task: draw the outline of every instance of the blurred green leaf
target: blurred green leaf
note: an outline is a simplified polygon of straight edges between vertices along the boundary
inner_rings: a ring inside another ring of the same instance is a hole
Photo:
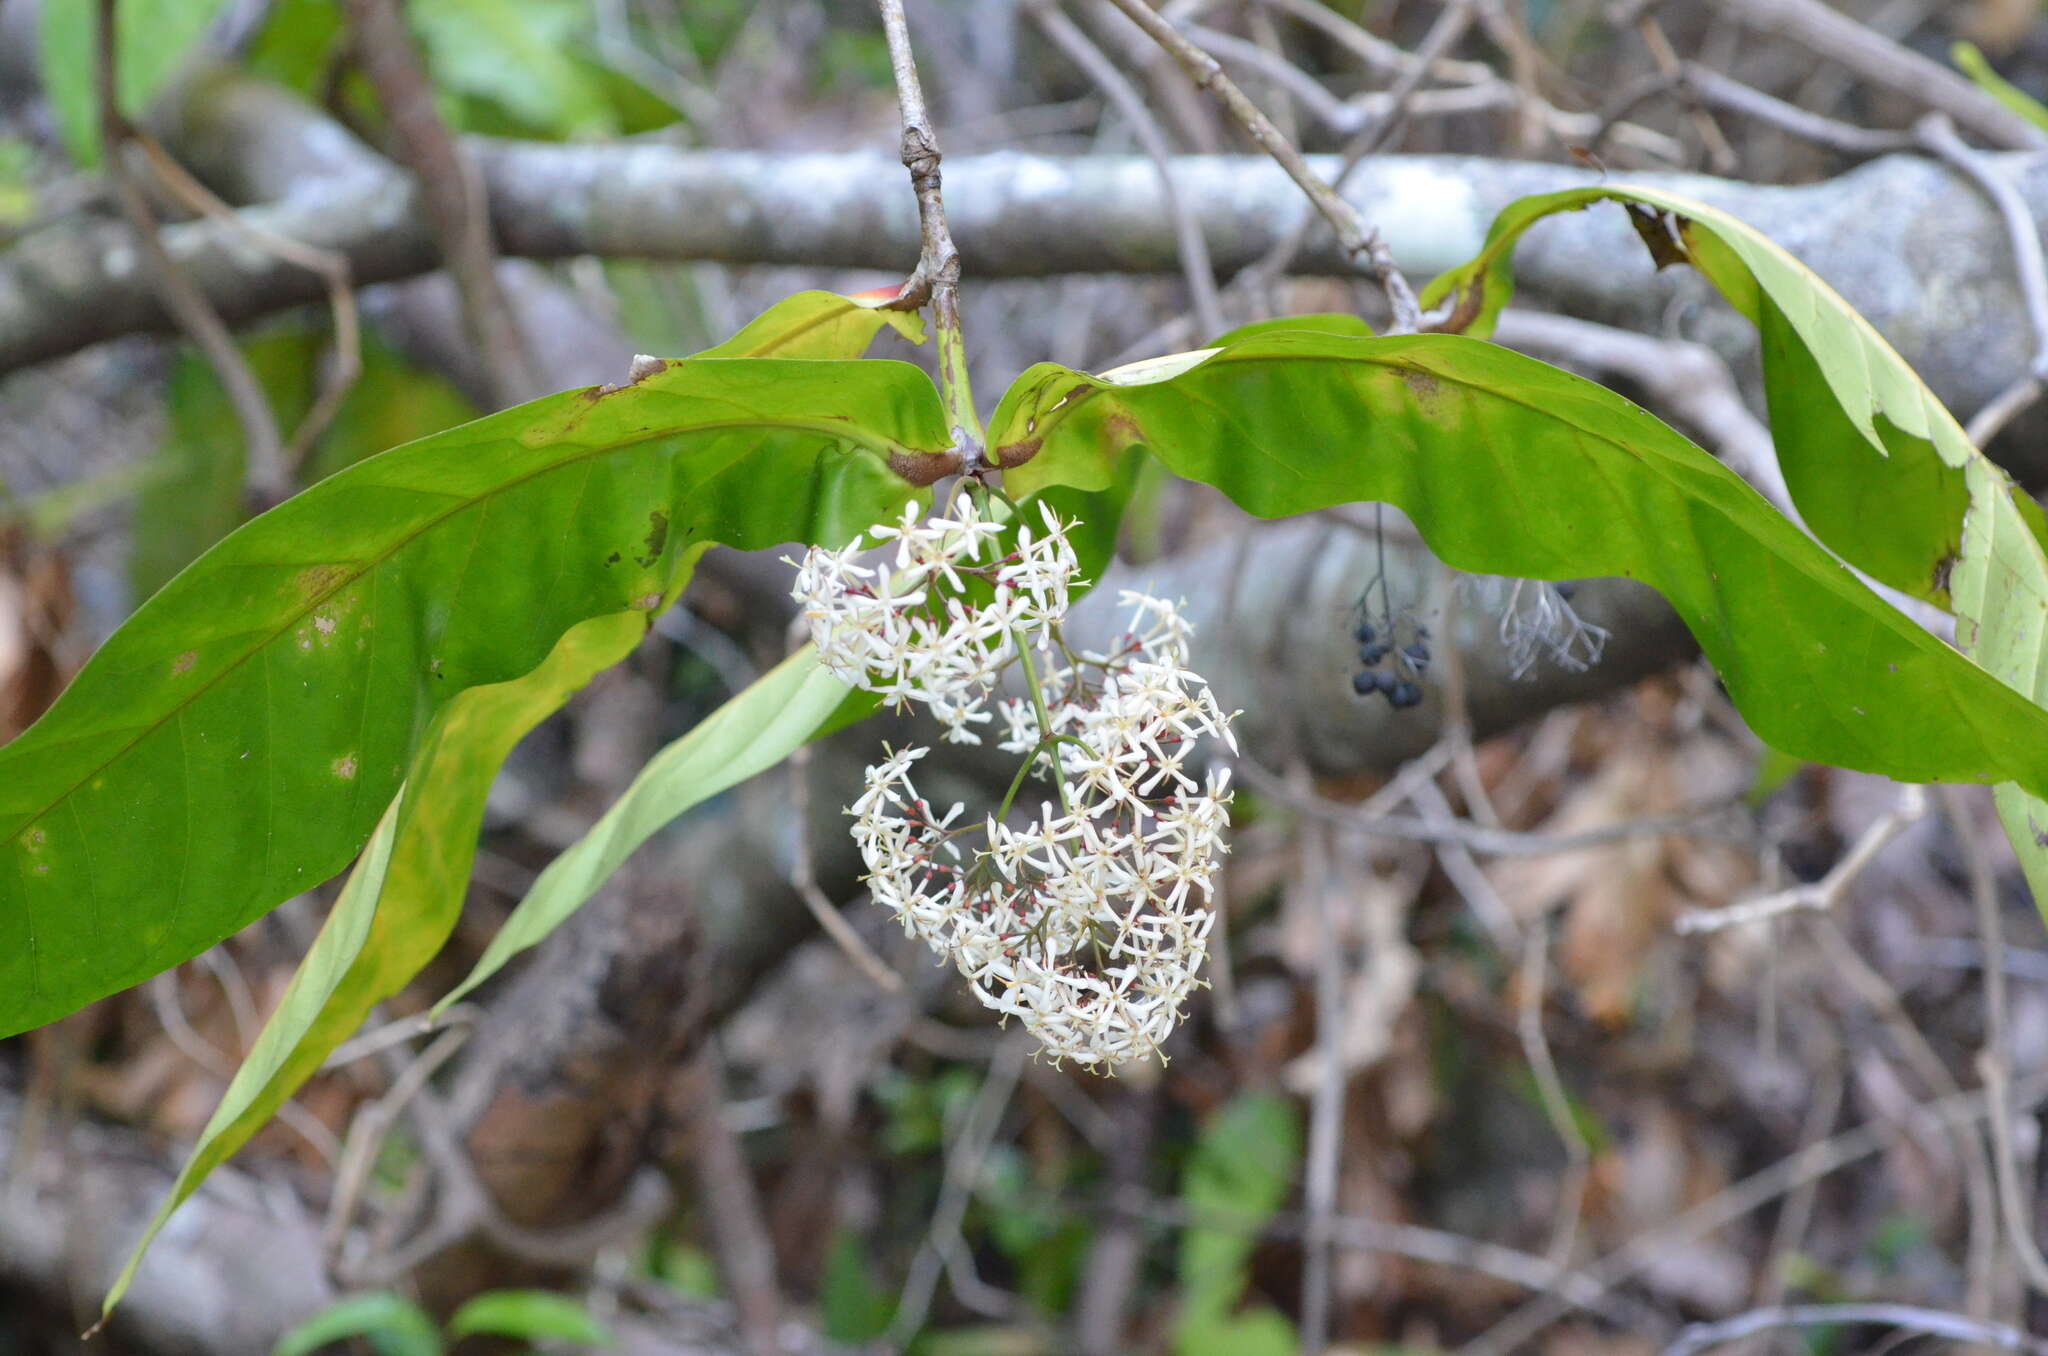
[[[373,336],[365,334],[360,349],[361,372],[314,447],[305,479],[311,481],[325,478],[375,454],[475,418],[479,412],[445,377],[414,363]],[[317,334],[304,333],[295,342],[301,372],[312,373],[324,358],[324,340]],[[291,428],[304,418],[317,394],[308,383],[298,401],[286,403],[280,386],[278,409]]]
[[[166,389],[168,431],[136,503],[129,577],[135,598],[146,598],[244,520],[246,459],[234,413],[208,363],[188,346],[180,346]],[[361,371],[309,456],[306,479],[320,479],[374,454],[474,418],[477,412],[445,379],[411,363],[372,335],[364,335],[360,349]],[[286,433],[298,426],[318,399],[318,374],[328,354],[325,329],[294,327],[257,336],[240,344],[243,355]]]
[[[970,1217],[1016,1270],[1015,1288],[1042,1314],[1052,1317],[1068,1311],[1091,1235],[1087,1222],[1067,1202],[1067,1173],[1072,1161],[1064,1157],[1047,1160],[1027,1155],[1014,1145],[995,1145],[986,1154],[979,1190]]]
[[[151,102],[177,74],[227,0],[123,0],[118,7],[116,35],[117,101],[122,113],[139,120]],[[41,75],[63,145],[79,167],[99,165],[97,102],[95,92],[95,5],[89,0],[48,0],[40,7]]]
[[[670,1236],[664,1231],[651,1242],[647,1262],[649,1274],[668,1288],[688,1298],[711,1300],[719,1298],[721,1292],[715,1260],[703,1249]]]
[[[497,106],[529,135],[575,140],[616,134],[620,127],[603,80],[573,55],[589,21],[589,8],[578,0],[413,0],[406,11],[425,48],[436,89],[478,99]],[[480,131],[505,130],[477,126]]]
[[[285,86],[310,99],[318,95],[323,81],[336,59],[344,28],[340,5],[334,0],[274,0],[266,21],[242,62],[250,73]]]
[[[1251,338],[1285,332],[1309,332],[1355,338],[1371,338],[1374,332],[1362,318],[1345,313],[1311,313],[1278,317],[1243,325],[1209,341],[1204,347],[1221,348]]]
[[[309,1356],[324,1346],[356,1337],[371,1338],[386,1356],[439,1356],[444,1349],[437,1327],[423,1309],[411,1301],[393,1293],[381,1292],[344,1298],[288,1331],[274,1346],[272,1356]]]
[[[485,1292],[464,1303],[448,1321],[448,1336],[458,1338],[474,1335],[493,1335],[535,1342],[560,1341],[602,1347],[614,1345],[615,1337],[590,1315],[581,1302],[556,1292],[537,1289],[510,1289]]]
[[[1244,1093],[1227,1103],[1203,1128],[1182,1177],[1180,1202],[1193,1221],[1181,1234],[1180,1277],[1186,1308],[1224,1310],[1232,1308],[1245,1283],[1244,1269],[1257,1242],[1257,1235],[1289,1195],[1299,1165],[1302,1135],[1292,1102],[1276,1094]]]
[[[34,149],[25,139],[9,136],[0,136],[0,241],[4,241],[8,233],[27,223],[34,213],[35,195],[29,176],[34,163]]]
[[[1289,1320],[1269,1306],[1261,1306],[1236,1315],[1200,1310],[1184,1316],[1174,1329],[1175,1356],[1296,1356],[1300,1349],[1299,1339]]]
[[[1812,764],[1766,745],[1760,753],[1754,778],[1744,797],[1745,803],[1752,809],[1757,809],[1802,770]]]
[[[1978,86],[2013,112],[2043,130],[2048,132],[2048,107],[2007,81],[1997,73],[1979,48],[1967,41],[1957,41],[1951,48],[1952,62]]]
[[[835,1343],[856,1344],[871,1341],[886,1332],[897,1303],[897,1296],[883,1289],[874,1276],[867,1248],[855,1232],[842,1228],[836,1232],[825,1258],[819,1283],[818,1300],[825,1336]]]

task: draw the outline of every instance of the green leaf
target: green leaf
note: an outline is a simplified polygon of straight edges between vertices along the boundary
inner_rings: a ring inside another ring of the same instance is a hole
[[[848,358],[863,353],[882,328],[889,327],[913,344],[923,344],[926,334],[919,313],[884,309],[897,290],[889,288],[850,296],[815,290],[797,293],[775,304],[725,342],[695,356],[702,358],[775,357],[784,358]]]
[[[589,20],[588,7],[577,0],[413,0],[406,11],[425,49],[436,88],[478,98],[501,107],[517,127],[533,135],[570,139],[610,135],[620,130],[604,84],[593,71],[575,58],[574,51]]]
[[[1181,1179],[1181,1203],[1193,1219],[1181,1237],[1179,1269],[1183,1314],[1176,1326],[1176,1349],[1186,1350],[1235,1307],[1247,1280],[1245,1271],[1260,1231],[1289,1195],[1301,1156],[1300,1129],[1292,1102],[1275,1094],[1245,1093],[1225,1105],[1203,1129]]]
[[[1692,263],[1759,329],[1772,432],[1788,488],[1811,530],[1844,558],[1887,584],[1954,609],[1958,643],[1984,670],[2040,706],[2048,703],[2048,521],[2032,498],[1970,444],[1962,428],[1885,340],[1832,289],[1774,243],[1724,212],[1668,194],[1621,185],[1522,199],[1497,217],[1480,257],[1432,283],[1425,298],[1456,294],[1455,318],[1483,331],[1512,290],[1508,255],[1523,230],[1545,215],[1609,199],[1623,202],[1656,258]],[[1996,789],[1999,812],[2040,907],[2048,914],[2048,805],[2037,782]],[[1954,709],[1951,721],[1974,721],[1977,709]]]
[[[126,116],[140,120],[150,103],[177,74],[227,0],[123,0],[116,13],[117,104]],[[99,164],[97,100],[95,95],[96,7],[88,0],[53,0],[42,5],[40,31],[42,79],[64,147],[80,167],[89,168]]]
[[[1226,1314],[1206,1305],[1198,1305],[1177,1323],[1174,1332],[1175,1356],[1294,1356],[1300,1349],[1299,1336],[1284,1316],[1269,1306],[1261,1306],[1240,1314]]]
[[[419,1305],[394,1293],[380,1292],[341,1299],[287,1332],[273,1348],[273,1356],[308,1356],[322,1347],[354,1337],[373,1338],[387,1356],[440,1356],[443,1347],[436,1325]]]
[[[824,1335],[832,1342],[851,1345],[874,1341],[887,1331],[898,1297],[885,1291],[874,1276],[870,1250],[856,1233],[842,1227],[836,1232],[824,1259],[818,1285],[818,1303]]]
[[[6,242],[10,233],[27,224],[34,214],[36,193],[30,174],[36,159],[35,149],[31,143],[20,137],[0,135],[0,243]]]
[[[1760,810],[1765,803],[1794,777],[1810,765],[1806,761],[1789,756],[1767,745],[1763,750],[1750,786],[1744,795],[1744,803],[1752,810]]]
[[[848,686],[819,666],[814,649],[806,645],[654,756],[590,831],[548,865],[493,939],[468,976],[436,1006],[437,1014],[467,995],[519,953],[538,943],[582,906],[639,845],[687,810],[776,764],[811,737],[848,697]]]
[[[181,347],[165,394],[170,424],[152,476],[137,499],[129,579],[137,597],[148,596],[244,520],[246,459],[233,410],[209,365],[195,351]],[[361,371],[311,452],[308,469],[313,477],[325,476],[377,452],[474,418],[477,412],[445,379],[414,365],[372,336],[363,336],[360,348]],[[242,354],[282,426],[289,432],[304,419],[319,395],[315,379],[329,339],[323,330],[292,328],[242,342]]]
[[[1828,285],[1771,240],[1717,209],[1658,191],[1614,185],[1530,197],[1512,204],[1496,218],[1480,256],[1437,279],[1425,291],[1426,304],[1456,293],[1455,318],[1468,318],[1467,333],[1486,334],[1513,290],[1509,253],[1525,229],[1547,216],[1605,201],[1623,202],[1655,248],[1692,263],[1759,329],[1772,430],[1787,486],[1811,531],[1842,557],[1887,585],[1946,606],[1972,496],[1965,477],[1971,465],[1999,485],[1984,501],[2003,517],[2017,516],[2037,538],[2048,536],[2039,508],[1976,452],[1950,414],[1882,337]]]
[[[1005,477],[1029,491],[1054,482],[1099,487],[1113,455],[1143,445],[1179,475],[1217,486],[1252,514],[1273,518],[1364,499],[1394,502],[1406,511],[1441,558],[1463,570],[1540,578],[1631,576],[1660,590],[1692,629],[1760,737],[1800,757],[1916,781],[2013,781],[2048,789],[2048,714],[1887,607],[1717,461],[1647,413],[1606,389],[1494,345],[1449,334],[1357,339],[1301,333],[1276,333],[1099,379],[1045,364],[1025,372],[997,409],[989,437],[1007,466],[1036,450]]]
[[[448,1335],[455,1338],[484,1334],[530,1341],[565,1341],[591,1346],[612,1346],[615,1339],[579,1302],[558,1293],[536,1289],[508,1289],[483,1293],[462,1304],[448,1322]]]
[[[129,572],[133,595],[144,598],[244,520],[245,453],[240,438],[223,432],[239,427],[223,390],[204,359],[192,350],[180,349],[165,390],[168,426],[165,442],[156,455],[158,473],[145,482],[136,500]]]
[[[1957,41],[1951,47],[1952,62],[1978,86],[2013,112],[2043,130],[2048,132],[2048,108],[1998,75],[1980,49],[1966,41]]]
[[[445,706],[413,761],[410,778],[383,817],[303,964],[228,1088],[174,1185],[105,1299],[103,1312],[111,1313],[161,1226],[214,1168],[234,1154],[363,1021],[374,1006],[404,986],[445,943],[459,914],[490,783],[512,746],[595,674],[625,656],[645,633],[645,614],[626,610],[572,626],[537,670],[513,681],[470,688]]]
[[[651,616],[677,595],[697,554],[716,541],[754,550],[789,541],[839,542],[899,509],[949,441],[936,393],[920,371],[900,363],[711,358],[680,361],[632,386],[552,396],[378,456],[334,476],[239,530],[180,575],[116,632],[37,725],[0,753],[0,1036],[35,1026],[192,956],[346,864],[397,787],[413,748],[439,711],[464,688],[507,681],[534,669],[573,624],[626,610]]]
[[[331,0],[275,0],[263,26],[242,62],[248,73],[285,86],[308,99],[318,99],[320,84],[333,63],[336,44],[343,39],[344,27],[340,7]]]
[[[1278,317],[1241,326],[1210,341],[1207,347],[1222,348],[1247,339],[1280,332],[1304,331],[1358,338],[1372,337],[1373,331],[1361,317],[1345,313],[1313,313]]]
[[[370,456],[475,418],[479,412],[446,378],[405,358],[373,335],[363,335],[360,347],[361,372],[311,451],[307,479],[323,479]],[[328,337],[322,332],[304,331],[279,338],[279,348],[294,356],[298,371],[311,376],[323,359]],[[283,382],[274,388],[273,404],[287,428],[298,428],[318,394],[309,380],[301,391],[289,396]]]

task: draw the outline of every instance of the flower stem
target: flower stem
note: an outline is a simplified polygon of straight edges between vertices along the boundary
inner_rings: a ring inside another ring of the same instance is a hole
[[[1013,626],[1009,632],[1017,648],[1027,687],[1040,730],[1042,746],[1057,742],[1029,647],[1024,644],[1023,638]],[[1072,808],[1065,782],[1059,775],[1058,759],[1054,758],[1054,783],[1059,795],[1063,811],[1071,815]],[[1027,769],[1038,755],[1035,750],[1025,765]]]

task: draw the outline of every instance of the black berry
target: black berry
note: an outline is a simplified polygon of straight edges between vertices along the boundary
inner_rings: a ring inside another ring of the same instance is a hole
[[[1411,682],[1403,681],[1394,683],[1386,688],[1386,695],[1391,706],[1396,709],[1405,709],[1418,705],[1422,699],[1422,690],[1418,684]]]

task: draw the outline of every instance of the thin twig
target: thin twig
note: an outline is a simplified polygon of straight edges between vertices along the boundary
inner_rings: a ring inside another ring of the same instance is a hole
[[[1342,1249],[1396,1256],[1491,1277],[1539,1294],[1559,1293],[1568,1304],[1626,1324],[1638,1316],[1583,1273],[1560,1275],[1546,1258],[1439,1229],[1346,1214],[1332,1220],[1332,1243]],[[1218,1209],[1193,1209],[1178,1201],[1166,1201],[1129,1188],[1118,1191],[1109,1203],[1113,1211],[1180,1228],[1224,1231],[1263,1237],[1302,1238],[1306,1220],[1298,1213],[1285,1211],[1263,1220]]]
[[[803,744],[793,751],[788,760],[790,779],[790,818],[796,842],[788,879],[822,930],[869,980],[886,993],[900,993],[905,983],[865,941],[823,891],[816,879],[811,845],[809,768],[812,752],[810,744]]]
[[[1173,220],[1180,259],[1198,324],[1205,338],[1215,338],[1226,329],[1206,240],[1200,225],[1178,195],[1171,166],[1172,148],[1143,98],[1103,52],[1059,7],[1056,0],[1029,0],[1028,9],[1043,31],[1103,92],[1128,121],[1139,144],[1158,169],[1163,202]]]
[[[225,947],[217,946],[206,950],[196,958],[216,979],[228,1004],[237,1034],[237,1048],[243,1055],[253,1046],[260,1033],[262,1023],[254,995],[247,980]]]
[[[1526,929],[1520,975],[1517,1027],[1525,1058],[1533,1074],[1545,1113],[1565,1148],[1569,1167],[1564,1181],[1560,1186],[1551,1244],[1546,1254],[1561,1276],[1570,1266],[1576,1246],[1581,1214],[1592,1162],[1591,1146],[1573,1114],[1570,1102],[1543,1030],[1543,1011],[1547,977],[1548,932],[1539,919]]]
[[[539,393],[539,381],[515,313],[496,276],[497,253],[487,196],[474,161],[460,149],[435,107],[433,92],[396,0],[345,0],[357,58],[390,124],[399,159],[414,171],[441,254],[456,285],[466,332],[481,356],[497,404],[506,406]]]
[[[1134,1296],[1138,1291],[1150,1242],[1143,1218],[1119,1211],[1097,1228],[1090,1239],[1073,1307],[1073,1327],[1080,1356],[1119,1356],[1130,1349],[1124,1332]],[[1162,1098],[1156,1081],[1126,1087],[1112,1106],[1117,1129],[1107,1153],[1106,1177],[1112,1200],[1132,1193],[1142,1196],[1151,1169]]]
[[[1890,1124],[1873,1120],[1801,1150],[1740,1181],[1664,1223],[1643,1232],[1574,1275],[1584,1284],[1559,1288],[1536,1297],[1461,1349],[1461,1356],[1498,1356],[1527,1349],[1534,1335],[1574,1307],[1587,1308],[1586,1299],[1605,1294],[1684,1245],[1719,1230],[1806,1183],[1827,1176],[1882,1150],[1894,1138]],[[1960,1123],[1987,1115],[1988,1097],[1972,1092],[1938,1099],[1925,1107],[1931,1114]],[[2016,1090],[2015,1106],[2032,1110],[2048,1095],[2048,1077],[2034,1077]]]
[[[1445,83],[1498,95],[1497,106],[1513,107],[1538,120],[1555,140],[1588,141],[1610,133],[1630,148],[1676,165],[1683,159],[1683,146],[1664,134],[1636,124],[1619,121],[1619,114],[1604,123],[1599,114],[1564,110],[1499,77],[1490,64],[1441,56],[1429,62],[1375,35],[1318,0],[1260,0],[1265,7],[1282,10],[1294,18],[1326,34],[1362,60],[1372,72],[1399,78],[1416,71],[1431,72]]]
[[[1973,182],[1989,198],[2004,224],[2035,349],[2028,370],[1972,417],[1966,429],[1967,437],[1980,448],[1987,444],[2005,425],[2039,398],[2048,380],[2048,266],[2035,217],[2015,186],[1962,141],[1946,117],[1932,113],[1916,122],[1914,132],[1921,145]]]
[[[277,233],[233,209],[182,167],[156,139],[137,129],[133,141],[143,150],[159,182],[192,210],[227,225],[273,255],[320,275],[327,287],[334,330],[334,359],[322,376],[320,393],[282,450],[286,470],[295,484],[314,444],[331,423],[361,372],[360,321],[347,254],[316,247]]]
[[[690,1165],[710,1226],[709,1231],[724,1286],[733,1297],[743,1343],[752,1356],[776,1356],[785,1349],[779,1337],[785,1307],[774,1242],[739,1136],[728,1122],[725,1072],[715,1038],[707,1038],[685,1068],[693,1103],[690,1132]]]
[[[1451,0],[1432,25],[1411,63],[1404,65],[1393,89],[1383,96],[1368,95],[1338,109],[1339,116],[1326,119],[1338,130],[1350,134],[1332,191],[1339,194],[1365,159],[1388,145],[1417,105],[1429,98],[1477,96],[1514,103],[1517,93],[1515,87],[1496,79],[1463,91],[1437,91],[1425,96],[1419,88],[1436,68],[1439,60],[1463,36],[1473,16],[1473,0]],[[1310,222],[1304,218],[1263,257],[1244,269],[1232,280],[1231,289],[1261,294],[1289,268],[1308,239]],[[1376,111],[1366,106],[1370,100],[1382,100],[1384,108]],[[1389,332],[1400,333],[1399,309],[1395,309],[1396,323]]]
[[[1447,797],[1433,780],[1418,781],[1410,800],[1423,814],[1425,822],[1444,832],[1444,841],[1435,842],[1438,863],[1503,956],[1513,954],[1520,940],[1520,928],[1511,910],[1473,856],[1470,846],[1457,837],[1465,829],[1481,834],[1495,832],[1458,819],[1452,812]],[[1353,826],[1359,833],[1372,834],[1388,825],[1389,816],[1371,822],[1355,821]]]
[[[1403,74],[1390,92],[1391,105],[1385,114],[1354,143],[1344,148],[1344,160],[1335,184],[1340,190],[1366,158],[1389,146],[1404,124],[1410,107],[1425,79],[1435,70],[1438,62],[1466,34],[1477,8],[1470,0],[1449,0],[1426,34],[1416,53],[1416,63]]]
[[[1413,292],[1395,265],[1384,239],[1362,219],[1356,209],[1311,169],[1301,154],[1227,75],[1215,59],[1198,47],[1143,0],[1109,0],[1180,64],[1194,84],[1211,95],[1248,137],[1278,163],[1328,223],[1355,269],[1382,288],[1394,318],[1388,333],[1413,333],[1420,326],[1420,309]]]
[[[363,1106],[354,1116],[335,1176],[322,1236],[322,1251],[330,1260],[336,1258],[390,1129],[439,1068],[467,1042],[475,1031],[473,1025],[467,1024],[446,1030],[423,1051],[407,1063],[384,1096]]]
[[[888,1333],[894,1345],[900,1345],[923,1327],[942,1271],[952,1279],[957,1298],[980,1298],[975,1289],[985,1289],[967,1266],[954,1263],[964,1248],[960,1228],[987,1155],[1026,1062],[1028,1041],[1021,1037],[1005,1040],[998,1048],[980,1090],[966,1112],[947,1158],[943,1185],[928,1234],[914,1259]],[[962,1280],[968,1280],[967,1293],[962,1295]]]
[[[1990,1103],[1989,1124],[1993,1168],[2005,1227],[2023,1278],[2033,1290],[2048,1295],[2048,1263],[2037,1240],[2029,1199],[2033,1192],[2022,1183],[2012,1134],[2011,1077],[2003,927],[1995,875],[1976,830],[1967,800],[1953,786],[1942,788],[1943,807],[1965,855],[1984,957],[1986,1030],[1984,1043],[1977,1057],[1977,1070]]]
[[[1775,1305],[1781,1301],[1787,1281],[1787,1268],[1781,1264],[1797,1250],[1809,1227],[1818,1193],[1818,1182],[1808,1181],[1789,1193],[1775,1223],[1757,1296],[1758,1304]],[[1823,1140],[1839,1115],[1847,1084],[1838,1060],[1830,1059],[1825,1062],[1823,1080],[1809,1104],[1798,1144],[1802,1151]]]
[[[122,211],[133,230],[151,284],[169,315],[200,351],[223,388],[243,436],[248,463],[247,478],[253,500],[279,502],[292,491],[275,417],[259,384],[218,312],[176,263],[162,243],[154,211],[127,168],[124,151],[133,131],[118,102],[117,0],[97,0],[95,83],[100,147],[107,175]]]
[[[974,405],[958,303],[961,262],[948,225],[941,193],[941,154],[934,126],[927,111],[901,0],[878,0],[888,45],[902,125],[900,156],[912,182],[919,210],[921,248],[918,263],[891,306],[905,310],[928,307],[932,319],[940,389],[962,474],[977,475],[985,463],[985,435]]]
[[[1691,1325],[1663,1350],[1663,1356],[1693,1356],[1717,1346],[1773,1330],[1791,1327],[1854,1325],[1861,1324],[1893,1326],[1909,1333],[1945,1337],[1959,1342],[1987,1344],[2000,1350],[2048,1355],[2048,1343],[2013,1328],[1952,1313],[1906,1305],[1882,1303],[1843,1303],[1775,1307],[1755,1310],[1726,1320]]]
[[[155,976],[146,987],[154,1013],[174,1047],[208,1073],[224,1082],[231,1081],[237,1070],[237,1060],[198,1032],[183,1009],[178,971],[174,969]],[[343,1148],[328,1126],[298,1101],[289,1098],[278,1107],[277,1119],[298,1133],[323,1161],[331,1165],[337,1162]]]
[[[1805,140],[1854,157],[1867,157],[1911,148],[1912,134],[1886,129],[1871,129],[1822,115],[1756,89],[1699,62],[1687,61],[1680,67],[1679,86],[1704,103],[1756,120]]]
[[[1829,913],[1813,915],[1809,930],[1825,951],[1831,972],[1884,1022],[1914,1073],[1936,1098],[1936,1107],[1952,1107],[1961,1087],[1909,1013],[1899,993],[1864,959]],[[1975,1316],[1987,1316],[1991,1304],[1998,1231],[1998,1207],[1991,1156],[1960,1112],[1937,1112],[1937,1120],[1948,1133],[1963,1179],[1968,1209],[1966,1309]]]
[[[1416,799],[1419,778],[1403,780],[1398,797],[1384,798],[1384,790],[1365,803],[1351,804],[1301,794],[1248,759],[1238,758],[1232,765],[1247,783],[1309,817],[1347,825],[1366,835],[1436,845],[1455,845],[1487,856],[1528,857],[1566,854],[1643,837],[1686,836],[1746,841],[1754,835],[1736,822],[1747,818],[1747,810],[1739,801],[1711,805],[1690,812],[1626,821],[1574,833],[1550,833],[1491,829],[1431,812],[1420,817],[1379,813],[1375,805]],[[1449,750],[1445,747],[1430,776],[1449,762]]]
[[[1301,886],[1311,897],[1309,903],[1315,912],[1318,942],[1314,992],[1319,1072],[1311,1103],[1305,1179],[1306,1220],[1299,1348],[1305,1356],[1322,1356],[1330,1335],[1330,1282],[1338,1174],[1342,1151],[1345,1073],[1342,1040],[1344,992],[1343,953],[1337,932],[1331,886],[1329,829],[1307,825],[1299,837],[1303,862]]]
[[[1710,164],[1716,173],[1726,176],[1733,175],[1739,167],[1739,157],[1709,112],[1696,101],[1688,110],[1692,122],[1708,154]],[[1636,19],[1637,30],[1659,71],[1665,78],[1676,82],[1682,80],[1682,64],[1662,26],[1653,13],[1645,12]]]
[[[1888,90],[1929,109],[1945,113],[1975,133],[2007,148],[2038,149],[2045,143],[2042,133],[1959,73],[1900,44],[1819,0],[1711,0],[1712,8],[1763,31],[1775,33],[1803,47],[1816,56],[1839,63],[1866,82]]]
[[[1926,813],[1927,801],[1924,789],[1916,785],[1903,785],[1897,804],[1867,828],[1851,850],[1819,881],[1719,909],[1692,909],[1680,914],[1673,927],[1682,935],[1709,933],[1777,918],[1793,912],[1823,912],[1830,911],[1882,850]]]
[[[474,1024],[481,1016],[481,1007],[468,1003],[457,1003],[437,1015],[429,1013],[401,1017],[359,1034],[335,1049],[320,1066],[320,1072],[329,1072],[448,1026]]]

